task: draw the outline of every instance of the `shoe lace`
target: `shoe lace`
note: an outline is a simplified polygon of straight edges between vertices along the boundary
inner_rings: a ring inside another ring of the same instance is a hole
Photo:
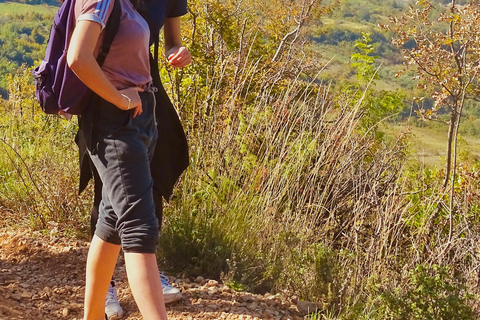
[[[162,287],[171,287],[170,283],[169,282],[169,278],[165,275],[161,273],[160,274],[160,275]]]
[[[117,303],[118,299],[117,298],[117,291],[114,283],[112,282],[109,287],[106,298],[106,305],[112,304],[113,303]]]

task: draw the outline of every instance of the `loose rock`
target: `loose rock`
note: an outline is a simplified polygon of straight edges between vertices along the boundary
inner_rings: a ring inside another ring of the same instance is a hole
[[[316,312],[319,308],[318,304],[313,302],[303,301],[299,300],[297,303],[297,308],[300,314],[305,315]]]
[[[79,320],[83,318],[83,309],[85,264],[89,246],[88,242],[63,236],[59,226],[55,224],[56,229],[51,237],[38,232],[33,236],[34,232],[28,229],[11,232],[0,229],[0,296],[2,300],[0,304],[0,319],[52,320],[57,319],[70,319]],[[182,301],[166,306],[169,320],[190,319],[195,320],[218,319],[236,320],[241,319],[273,319],[278,320],[282,318],[300,320],[301,316],[296,309],[291,307],[291,302],[295,299],[282,296],[283,306],[279,297],[270,294],[262,295],[254,295],[249,293],[237,292],[213,279],[206,279],[200,276],[192,280],[182,275],[170,277],[173,284],[181,290],[183,296]],[[118,286],[117,295],[126,315],[123,320],[135,320],[142,319],[129,288],[123,259],[120,257],[114,276]]]

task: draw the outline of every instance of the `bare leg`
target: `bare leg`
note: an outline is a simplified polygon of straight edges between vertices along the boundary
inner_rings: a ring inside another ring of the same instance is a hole
[[[155,254],[137,253],[125,253],[125,262],[129,284],[138,307],[144,319],[151,320],[167,320],[167,315],[163,297],[162,287]]]
[[[104,241],[95,235],[92,240],[87,259],[86,276],[85,303],[84,320],[103,320],[105,317],[105,300],[110,282],[115,266],[120,249],[119,245],[112,244]]]

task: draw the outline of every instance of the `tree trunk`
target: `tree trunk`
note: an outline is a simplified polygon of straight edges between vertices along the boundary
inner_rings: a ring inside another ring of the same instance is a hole
[[[455,127],[457,119],[457,114],[456,110],[452,110],[451,112],[450,119],[448,135],[447,147],[446,162],[446,169],[445,176],[443,184],[444,189],[445,188],[447,187],[450,175],[452,158],[452,149]]]

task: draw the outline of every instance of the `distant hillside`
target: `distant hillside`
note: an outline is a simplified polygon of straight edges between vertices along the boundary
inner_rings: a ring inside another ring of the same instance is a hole
[[[7,92],[5,79],[7,74],[13,72],[16,68],[24,63],[30,66],[32,66],[36,60],[43,58],[44,54],[46,41],[49,35],[52,19],[54,14],[59,7],[45,4],[37,5],[14,2],[0,2],[0,95],[6,98]]]
[[[0,17],[8,15],[12,21],[13,20],[21,19],[22,18],[17,16],[28,14],[36,14],[47,15],[47,20],[50,20],[51,15],[52,15],[58,11],[59,7],[58,5],[53,5],[43,4],[39,5],[33,4],[27,4],[16,2],[0,2]],[[1,19],[0,24],[4,28],[5,21]]]
[[[400,50],[391,44],[390,40],[392,35],[379,28],[378,24],[387,24],[390,17],[401,15],[413,1],[403,0],[341,0],[329,16],[322,17],[321,21],[312,22],[309,27],[309,37],[312,42],[312,49],[317,52],[322,62],[330,64],[322,75],[333,82],[354,81],[356,71],[351,66],[350,56],[357,51],[354,43],[362,39],[362,33],[370,33],[375,46],[374,56],[380,56],[376,63],[383,66],[379,69],[380,79],[377,83],[377,89],[400,89],[412,91],[414,86],[411,78],[395,78],[394,76],[402,66],[404,60]]]
[[[58,6],[61,2],[57,0],[20,0],[8,1],[0,0],[0,3],[10,3],[8,2],[35,5],[44,4],[56,6]]]
[[[313,48],[321,57],[321,61],[330,63],[326,71],[328,79],[334,82],[343,81],[354,78],[355,71],[351,66],[350,56],[356,52],[355,42],[362,39],[362,33],[370,33],[375,46],[374,55],[379,56],[376,66],[381,66],[379,73],[380,79],[377,83],[377,89],[398,89],[405,90],[408,95],[417,95],[411,75],[407,74],[399,78],[394,77],[396,73],[401,69],[404,62],[404,57],[400,50],[391,44],[392,34],[379,28],[378,24],[389,24],[389,19],[403,14],[411,5],[415,5],[416,0],[339,0],[338,4],[329,16],[322,17],[321,21],[312,22],[309,28],[309,37],[313,44]],[[433,0],[438,8],[449,4],[452,0]],[[467,3],[471,0],[457,0],[455,4],[462,5]]]

